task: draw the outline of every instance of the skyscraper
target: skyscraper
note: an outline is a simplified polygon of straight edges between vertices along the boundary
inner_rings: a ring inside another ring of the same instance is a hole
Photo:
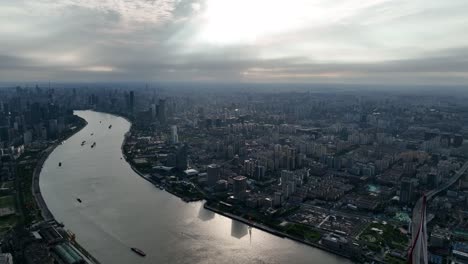
[[[152,103],[150,109],[151,113],[151,117],[152,121],[154,121],[156,117],[156,111],[157,107],[156,109],[156,104],[153,103],[153,105]]]
[[[281,173],[281,184],[282,188],[283,196],[286,199],[293,195],[295,193],[296,189],[296,176],[294,172],[286,170],[282,170]]]
[[[264,166],[260,165],[259,165],[255,167],[255,179],[260,181],[264,179],[265,175],[266,168]]]
[[[440,175],[438,173],[434,172],[427,174],[427,186],[432,189],[437,188],[439,186],[440,180]]]
[[[174,144],[178,144],[178,138],[177,127],[178,126],[175,125],[171,126],[171,143]]]
[[[406,177],[401,180],[400,195],[400,202],[406,204],[408,204],[412,202],[413,194],[413,180],[409,178]]]
[[[219,179],[220,171],[220,167],[216,164],[212,164],[207,166],[207,183],[209,187],[212,187],[216,185],[216,183]]]
[[[158,108],[158,119],[161,124],[165,124],[166,122],[166,101],[164,99],[160,99],[159,101]]]
[[[130,91],[129,98],[129,110],[132,115],[134,112],[134,91]]]
[[[176,157],[176,165],[177,169],[182,170],[180,171],[185,170],[187,169],[188,159],[188,152],[187,148],[188,148],[186,144],[182,145],[177,148]]]
[[[234,196],[236,199],[243,200],[245,196],[246,193],[247,179],[245,176],[238,176],[234,178],[233,179],[233,190]]]

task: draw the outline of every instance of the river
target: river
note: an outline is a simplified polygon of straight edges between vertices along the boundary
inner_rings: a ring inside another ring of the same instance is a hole
[[[230,263],[351,263],[347,260],[317,249],[255,229],[250,234],[246,225],[204,209],[202,202],[186,203],[171,194],[156,188],[133,171],[127,162],[122,158],[121,147],[125,133],[130,129],[130,123],[123,118],[108,114],[91,111],[74,111],[77,115],[85,119],[89,124],[53,151],[46,161],[40,175],[40,189],[48,207],[58,221],[64,223],[66,227],[76,234],[77,241],[102,263],[211,263],[215,264]],[[140,248],[148,254],[144,259],[131,251],[130,246]],[[97,142],[94,148],[89,147],[93,142]],[[80,145],[86,139],[86,145]],[[77,202],[77,198],[81,199],[82,203]],[[57,165],[62,161],[62,167]],[[112,124],[112,129],[107,127]]]

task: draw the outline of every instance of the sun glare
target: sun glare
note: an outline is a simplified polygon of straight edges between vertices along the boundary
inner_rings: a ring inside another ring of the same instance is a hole
[[[201,42],[206,42],[214,44],[237,44],[254,43],[266,36],[271,36],[276,34],[292,32],[306,28],[311,29],[336,23],[339,23],[356,15],[359,11],[368,7],[381,4],[388,0],[366,0],[358,1],[336,0],[330,3],[330,0],[234,0],[207,0],[204,10],[201,14],[201,28],[197,40]]]
[[[257,0],[207,0],[205,12],[202,15],[202,28],[199,37],[199,41],[217,44],[228,44],[249,43],[254,42],[265,36],[290,30],[300,26],[307,20],[307,16],[306,12],[302,11],[300,4],[295,1],[291,5],[291,1],[279,0],[280,1]]]
[[[265,37],[269,37],[285,33],[292,33],[306,28],[312,30],[319,27],[328,26],[339,23],[346,23],[346,20],[352,19],[363,10],[371,7],[380,5],[390,0],[362,0],[358,1],[344,0],[206,0],[204,8],[199,18],[201,19],[201,27],[196,39],[198,42],[223,45],[230,44],[251,44],[261,40]]]

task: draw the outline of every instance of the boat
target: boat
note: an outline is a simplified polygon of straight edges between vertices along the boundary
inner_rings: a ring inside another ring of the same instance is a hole
[[[83,146],[86,142],[87,141],[82,141],[81,146]]]
[[[95,134],[93,133],[89,134],[92,136]]]
[[[82,200],[79,198],[75,199],[80,203],[82,203]]]
[[[96,144],[96,142],[94,142],[91,146],[91,148],[94,148]]]
[[[59,164],[59,167],[62,166],[62,162],[59,162],[58,166]]]
[[[112,125],[108,125],[110,126],[107,128],[111,129],[112,127]]]
[[[71,241],[75,241],[76,236],[75,235],[74,233],[69,230],[66,231],[66,232],[69,237]]]
[[[143,257],[147,256],[146,255],[146,253],[141,250],[137,248],[132,247],[131,250],[137,254]]]

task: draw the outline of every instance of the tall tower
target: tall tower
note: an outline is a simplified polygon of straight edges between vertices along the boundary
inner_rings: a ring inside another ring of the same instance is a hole
[[[216,183],[219,179],[220,173],[220,167],[216,164],[212,164],[207,166],[207,185],[210,187],[214,187]]]
[[[166,123],[166,101],[164,99],[160,99],[159,101],[158,110],[158,116],[159,122],[163,124]]]
[[[156,104],[152,103],[150,107],[151,113],[151,117],[152,121],[154,121],[156,117],[156,111],[157,107],[156,109]]]
[[[238,176],[234,178],[233,179],[233,190],[234,196],[236,199],[243,200],[245,196],[246,191],[247,179],[245,176]]]
[[[132,115],[134,112],[134,91],[130,91],[129,98],[129,110]]]
[[[176,157],[176,167],[177,169],[182,171],[187,169],[188,159],[188,147],[185,143],[184,145],[180,146],[177,148]]]
[[[178,142],[178,138],[177,127],[178,126],[174,125],[172,126],[171,127],[171,143],[173,144],[177,144]]]
[[[413,183],[412,179],[406,177],[401,180],[400,197],[400,202],[405,204],[409,204],[412,202],[414,193],[413,187]]]

